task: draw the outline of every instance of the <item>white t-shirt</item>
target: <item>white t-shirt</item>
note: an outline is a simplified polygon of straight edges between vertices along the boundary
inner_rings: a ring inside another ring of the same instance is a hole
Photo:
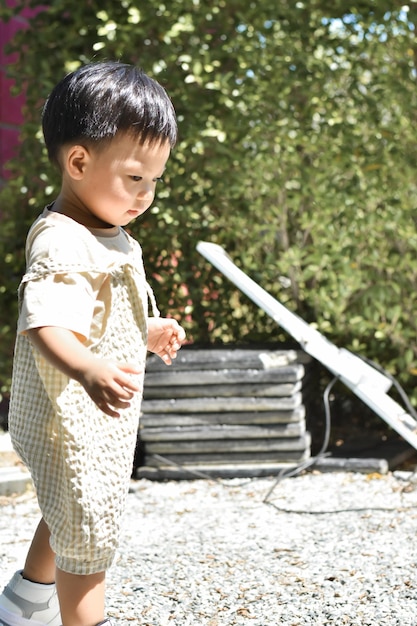
[[[110,298],[108,279],[112,268],[129,263],[143,269],[142,254],[138,242],[129,236],[122,228],[98,229],[90,230],[64,215],[52,211],[46,208],[30,229],[27,239],[26,250],[27,271],[45,263],[51,272],[45,272],[44,276],[29,280],[25,284],[18,322],[18,333],[23,333],[28,329],[47,326],[56,326],[71,330],[81,338],[93,340],[99,336],[103,318],[105,317]],[[50,267],[52,258],[55,267]]]

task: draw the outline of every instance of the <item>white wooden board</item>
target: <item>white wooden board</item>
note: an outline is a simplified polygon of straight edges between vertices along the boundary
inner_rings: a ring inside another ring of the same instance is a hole
[[[207,242],[198,242],[197,247],[198,252],[220,271],[261,308],[297,341],[305,352],[320,362],[335,375],[378,415],[395,430],[412,446],[417,450],[417,421],[387,394],[391,386],[390,379],[356,355],[343,348],[338,348],[296,314],[290,311],[236,266],[225,250],[219,245]]]

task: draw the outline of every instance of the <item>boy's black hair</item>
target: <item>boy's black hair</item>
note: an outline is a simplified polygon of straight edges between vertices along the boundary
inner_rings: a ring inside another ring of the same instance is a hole
[[[55,87],[45,103],[42,116],[42,126],[49,157],[52,162],[59,163],[59,148],[70,142],[82,142],[90,144],[112,139],[120,131],[136,136],[141,143],[148,142],[152,143],[167,140],[173,148],[177,138],[177,126],[174,108],[164,88],[140,69],[134,66],[114,61],[90,63],[67,75]]]

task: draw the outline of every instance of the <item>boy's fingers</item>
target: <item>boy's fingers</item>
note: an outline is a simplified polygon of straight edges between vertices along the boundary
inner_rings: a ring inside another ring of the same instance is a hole
[[[109,395],[105,398],[97,402],[97,406],[106,414],[112,417],[120,417],[119,410],[123,410],[129,408],[130,404],[129,400],[133,397],[133,393],[128,392],[126,396],[122,398],[122,394],[126,392],[121,387],[121,393],[116,393]]]
[[[129,376],[123,376],[117,381],[125,393],[129,390],[136,392],[140,390],[140,385],[136,382]],[[137,375],[141,374],[141,370],[137,366],[130,364],[118,364],[118,368],[124,373]],[[133,396],[133,394],[129,395],[124,395],[121,397],[129,398]]]
[[[121,416],[120,415],[117,411],[112,408],[112,403],[109,402],[105,400],[100,400],[96,402],[98,408],[105,414],[111,417],[112,417],[116,418]]]
[[[129,363],[118,363],[117,365],[119,369],[120,369],[126,373],[135,374],[140,374],[142,371],[139,367],[133,364]]]

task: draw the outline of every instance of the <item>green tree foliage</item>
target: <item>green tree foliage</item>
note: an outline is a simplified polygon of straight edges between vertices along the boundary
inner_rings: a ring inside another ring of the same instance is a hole
[[[159,3],[154,0],[91,0],[81,3],[52,0],[32,20],[30,30],[17,33],[10,48],[18,53],[18,62],[9,69],[19,89],[26,89],[27,101],[20,153],[12,165],[13,180],[1,191],[1,293],[0,328],[2,349],[0,380],[8,382],[16,312],[15,293],[24,265],[23,244],[28,225],[57,191],[59,180],[47,161],[39,128],[42,102],[58,79],[84,62],[111,58],[138,64],[167,88],[178,113],[180,136],[153,209],[130,228],[142,243],[148,272],[162,310],[181,319],[191,340],[202,342],[272,340],[288,339],[280,329],[194,251],[199,239],[221,243],[244,270],[281,301],[337,343],[376,360],[401,379],[409,392],[413,393],[416,356],[416,265],[417,235],[415,231],[417,98],[413,10],[383,0],[361,1],[348,10],[342,0],[300,2],[180,0]],[[3,20],[38,1],[18,0],[14,9],[0,9]]]

